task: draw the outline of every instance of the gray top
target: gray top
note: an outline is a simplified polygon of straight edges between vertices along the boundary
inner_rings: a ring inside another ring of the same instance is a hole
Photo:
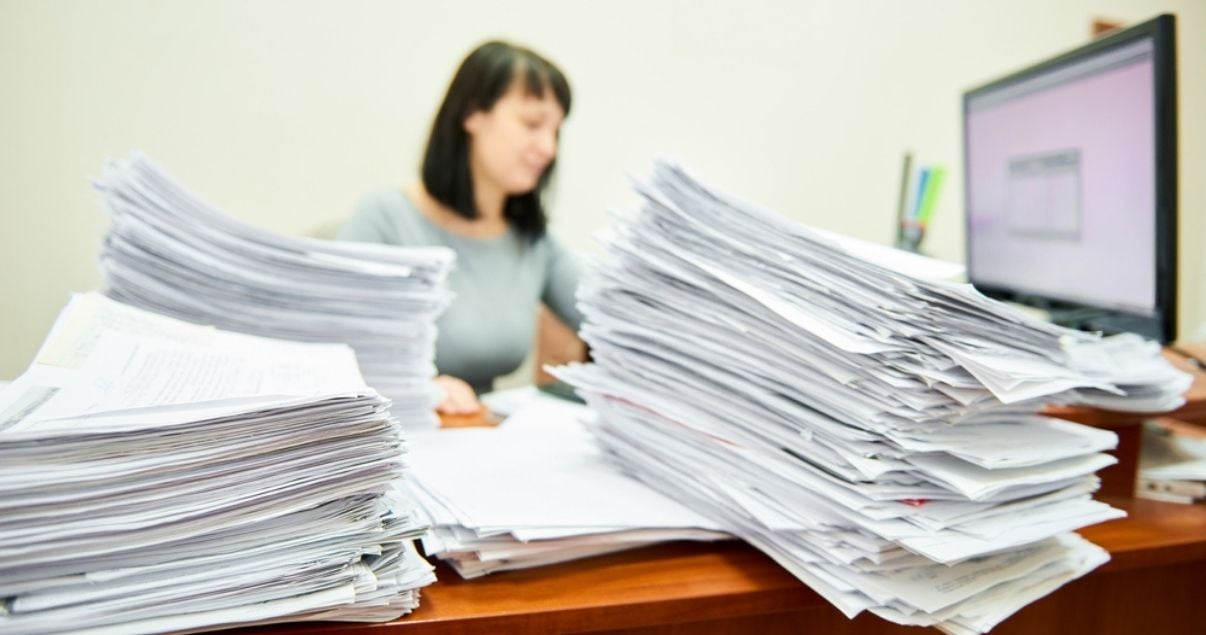
[[[449,278],[449,285],[456,297],[437,323],[436,364],[439,373],[458,377],[468,382],[479,394],[491,390],[496,377],[516,370],[533,344],[536,309],[542,301],[576,332],[583,319],[574,302],[580,272],[571,254],[547,234],[533,244],[512,229],[495,239],[471,239],[449,233],[424,216],[399,188],[379,191],[362,199],[338,234],[338,239],[404,246],[447,246],[457,254],[456,265]]]

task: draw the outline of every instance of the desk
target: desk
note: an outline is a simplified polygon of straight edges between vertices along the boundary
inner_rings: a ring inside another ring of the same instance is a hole
[[[497,574],[468,582],[444,565],[438,565],[439,582],[425,590],[419,610],[390,624],[296,624],[250,629],[247,633],[298,633],[314,635],[391,635],[582,632],[619,631],[652,634],[784,632],[875,634],[915,634],[928,631],[895,625],[868,614],[851,621],[764,555],[743,543],[733,541],[719,544],[671,544],[530,570]],[[1126,495],[1102,495],[1101,499],[1128,512],[1129,517],[1084,529],[1079,533],[1112,553],[1111,562],[1019,612],[992,632],[1008,635],[1044,633],[1145,634],[1206,632],[1206,617],[1201,596],[1206,586],[1206,506],[1187,506],[1136,499]],[[1062,416],[1126,431],[1147,416],[1065,409]],[[1198,372],[1186,406],[1175,414],[1206,412],[1206,379]],[[446,425],[482,425],[471,416],[446,420]]]
[[[423,591],[422,606],[412,614],[388,625],[296,624],[248,630],[260,634],[291,632],[315,635],[390,635],[581,632],[622,630],[650,634],[785,632],[882,634],[930,632],[892,624],[868,614],[851,621],[758,551],[736,541],[717,544],[672,544],[531,570],[497,574],[474,581],[463,581],[447,567],[439,566],[439,582]],[[1087,528],[1081,534],[1112,552],[1111,562],[1019,612],[992,632],[1004,634],[1041,633],[1145,634],[1205,632],[1206,615],[1201,609],[1206,580],[1206,506],[1188,506],[1107,496],[1106,501],[1129,512],[1130,517]]]

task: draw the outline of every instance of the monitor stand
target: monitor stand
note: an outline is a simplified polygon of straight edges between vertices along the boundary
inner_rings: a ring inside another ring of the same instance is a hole
[[[1099,332],[1109,335],[1125,332],[1136,333],[1148,339],[1160,341],[1160,337],[1151,320],[1100,311],[1096,309],[1052,306],[1038,307],[1013,301],[1005,302],[1017,310],[1058,325],[1078,330]]]
[[[1153,324],[1152,320],[1136,317],[1105,312],[1093,309],[1079,308],[1053,308],[1046,310],[1049,320],[1056,324],[1083,331],[1098,331],[1108,335],[1124,332],[1131,332],[1136,333],[1148,339],[1160,341],[1160,334],[1157,327]]]

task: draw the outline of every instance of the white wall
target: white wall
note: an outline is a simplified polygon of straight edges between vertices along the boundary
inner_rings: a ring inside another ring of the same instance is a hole
[[[627,203],[625,173],[640,172],[654,154],[677,158],[702,176],[808,223],[882,242],[891,240],[901,154],[908,147],[922,160],[958,168],[960,91],[1085,41],[1093,16],[1138,21],[1167,9],[1179,14],[1183,236],[1203,236],[1206,184],[1192,177],[1206,166],[1206,3],[1064,0],[877,2],[662,2],[647,0],[497,2],[271,1],[0,1],[0,347],[0,378],[16,376],[28,362],[70,292],[98,286],[95,255],[107,221],[86,179],[99,173],[104,159],[142,148],[200,194],[250,223],[286,233],[302,233],[344,215],[361,193],[413,180],[427,125],[455,66],[472,46],[492,36],[513,39],[543,51],[562,66],[575,86],[575,108],[564,132],[559,181],[553,199],[554,231],[574,247],[588,249],[608,207]],[[962,258],[961,195],[957,171],[942,197],[927,248],[943,258]],[[1182,238],[1182,334],[1206,319],[1205,262]]]

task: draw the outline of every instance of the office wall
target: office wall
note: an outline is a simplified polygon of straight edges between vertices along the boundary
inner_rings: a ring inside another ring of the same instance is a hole
[[[0,372],[7,379],[23,370],[70,292],[98,286],[95,255],[107,221],[86,179],[99,174],[104,158],[142,148],[206,198],[251,223],[285,233],[304,233],[341,218],[364,192],[412,180],[429,120],[456,63],[476,43],[497,35],[530,44],[560,62],[575,86],[575,109],[564,131],[561,170],[553,198],[554,232],[575,248],[592,249],[591,233],[605,223],[607,209],[627,205],[626,173],[639,173],[655,154],[677,158],[701,175],[808,223],[882,242],[891,240],[901,155],[909,147],[920,160],[958,167],[960,90],[1085,41],[1092,16],[1138,21],[1166,9],[1179,13],[1183,230],[1185,236],[1206,236],[1206,184],[1190,176],[1206,172],[1206,120],[1188,114],[1206,112],[1206,5],[1196,0],[1173,2],[1060,0],[877,2],[660,2],[647,0],[498,2],[272,1],[0,1]],[[927,249],[942,258],[962,258],[961,194],[956,177],[940,201]],[[1182,249],[1181,322],[1187,334],[1206,318],[1206,263],[1194,250]]]

